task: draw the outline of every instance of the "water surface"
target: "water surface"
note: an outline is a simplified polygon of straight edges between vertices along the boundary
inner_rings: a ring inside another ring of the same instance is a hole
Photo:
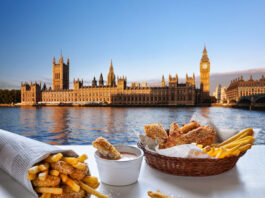
[[[256,144],[265,144],[265,111],[253,111],[238,109],[215,107],[198,107],[176,108],[152,107],[148,108],[139,107],[133,108],[94,107],[4,107],[0,107],[0,128],[41,141],[52,144],[64,145],[71,144],[79,145],[84,144],[90,144],[96,137],[101,136],[107,138],[111,143],[132,144],[137,142],[138,138],[138,134],[144,133],[144,125],[150,123],[160,123],[167,129],[172,122],[176,122],[180,125],[189,122],[193,113],[197,113],[207,115],[213,120],[216,125],[220,127],[240,129],[249,127],[256,128],[261,128],[262,130],[257,139]]]

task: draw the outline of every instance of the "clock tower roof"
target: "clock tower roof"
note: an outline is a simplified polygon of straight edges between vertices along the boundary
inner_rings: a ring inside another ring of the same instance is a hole
[[[201,62],[208,62],[209,60],[207,53],[206,46],[206,44],[204,44],[204,48],[202,58],[201,57]]]

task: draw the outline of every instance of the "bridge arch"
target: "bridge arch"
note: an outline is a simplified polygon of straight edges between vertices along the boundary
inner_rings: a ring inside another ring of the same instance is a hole
[[[264,103],[265,105],[265,95],[258,97],[255,101],[255,103]]]
[[[251,100],[249,98],[243,97],[245,98],[241,98],[238,102],[240,104],[251,104]]]
[[[234,100],[230,100],[229,103],[232,104],[236,104],[237,103],[236,100],[232,99]]]

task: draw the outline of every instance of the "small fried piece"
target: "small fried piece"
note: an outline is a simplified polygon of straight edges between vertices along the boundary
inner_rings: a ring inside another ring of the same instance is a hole
[[[40,172],[39,167],[37,166],[33,166],[32,168],[28,169],[28,173],[31,174],[38,174],[36,173]]]
[[[84,162],[87,158],[88,160],[88,156],[85,154],[82,155],[78,157],[79,162]]]
[[[88,167],[87,164],[84,164],[84,168],[83,170],[74,168],[73,172],[70,174],[70,177],[74,179],[81,180],[86,176],[88,171]]]
[[[181,133],[180,129],[177,123],[176,124],[175,122],[170,125],[169,135],[170,135],[174,133]]]
[[[158,189],[157,192],[148,191],[148,196],[151,198],[174,198],[171,196],[163,195]]]
[[[49,175],[48,175],[44,181],[43,181],[38,178],[34,179],[32,182],[34,186],[42,187],[55,186],[59,185],[60,183],[60,178],[55,176]]]
[[[58,153],[58,154],[51,155],[46,158],[45,161],[50,163],[55,162],[57,162],[62,159],[63,156],[62,153]]]
[[[91,194],[99,198],[108,198],[108,196],[104,195],[97,191],[92,188],[84,183],[80,181],[79,183],[82,189],[83,189],[90,194]]]
[[[199,127],[201,126],[195,121],[192,121],[184,125],[180,128],[181,133],[186,133],[190,131]]]
[[[151,124],[145,125],[144,129],[146,134],[146,136],[147,136],[158,141],[160,143],[158,144],[163,144],[166,140],[168,137],[167,133],[164,129],[161,124],[154,123],[156,124]]]
[[[39,180],[43,181],[47,178],[48,174],[48,171],[44,171],[44,172],[39,173],[38,178]]]
[[[51,198],[51,193],[43,193],[40,198]]]
[[[82,181],[86,183],[88,185],[94,189],[96,189],[100,184],[97,177],[91,176],[86,176]]]
[[[70,157],[63,157],[62,160],[72,165],[75,165],[79,162],[78,158]]]
[[[57,195],[52,195],[52,198],[84,198],[86,193],[83,189],[79,189],[81,190],[78,192],[73,191],[70,187],[64,184],[63,186],[62,184],[63,192],[64,193]]]
[[[36,174],[32,174],[28,173],[27,175],[27,179],[30,180],[34,180],[36,178]]]
[[[51,170],[50,173],[50,175],[57,176],[59,176],[59,171],[57,170]]]
[[[38,167],[41,172],[45,171],[49,169],[49,163],[44,163],[46,164],[42,164],[38,166]]]
[[[68,175],[72,173],[73,173],[74,169],[71,165],[64,161],[60,161],[62,160],[59,161],[55,163],[51,163],[52,168],[58,171],[63,174]]]
[[[121,154],[117,151],[115,147],[108,142],[105,138],[101,137],[97,138],[92,144],[94,148],[95,147],[100,153],[102,155],[105,157],[116,160],[116,159],[120,159],[121,158]]]
[[[35,191],[39,193],[45,193],[58,194],[62,194],[63,192],[62,188],[48,187],[39,187],[35,188]]]
[[[80,170],[84,170],[85,169],[87,165],[85,163],[79,162],[77,164],[73,165],[73,167]]]
[[[80,191],[80,186],[77,184],[71,179],[65,175],[64,174],[60,174],[61,177],[63,182],[69,186],[73,191],[78,192]]]

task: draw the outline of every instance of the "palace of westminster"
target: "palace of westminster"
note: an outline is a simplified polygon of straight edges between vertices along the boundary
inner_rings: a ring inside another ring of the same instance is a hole
[[[164,76],[162,76],[161,86],[154,87],[150,87],[143,83],[141,87],[139,83],[134,83],[129,87],[127,84],[127,77],[119,77],[115,75],[112,62],[111,61],[106,84],[104,84],[103,76],[101,73],[98,83],[95,77],[94,78],[91,86],[84,86],[83,81],[78,79],[73,81],[73,89],[69,89],[69,59],[64,63],[62,55],[57,63],[54,56],[53,60],[52,87],[53,88],[47,89],[45,83],[42,87],[40,83],[21,83],[21,103],[25,105],[40,105],[59,104],[63,105],[80,104],[98,104],[121,105],[151,105],[190,106],[200,104],[210,99],[209,92],[209,85],[210,63],[207,53],[205,45],[200,63],[200,88],[196,88],[195,83],[195,74],[191,78],[186,74],[186,83],[179,83],[178,75],[173,76],[169,75],[168,83],[165,82]]]

